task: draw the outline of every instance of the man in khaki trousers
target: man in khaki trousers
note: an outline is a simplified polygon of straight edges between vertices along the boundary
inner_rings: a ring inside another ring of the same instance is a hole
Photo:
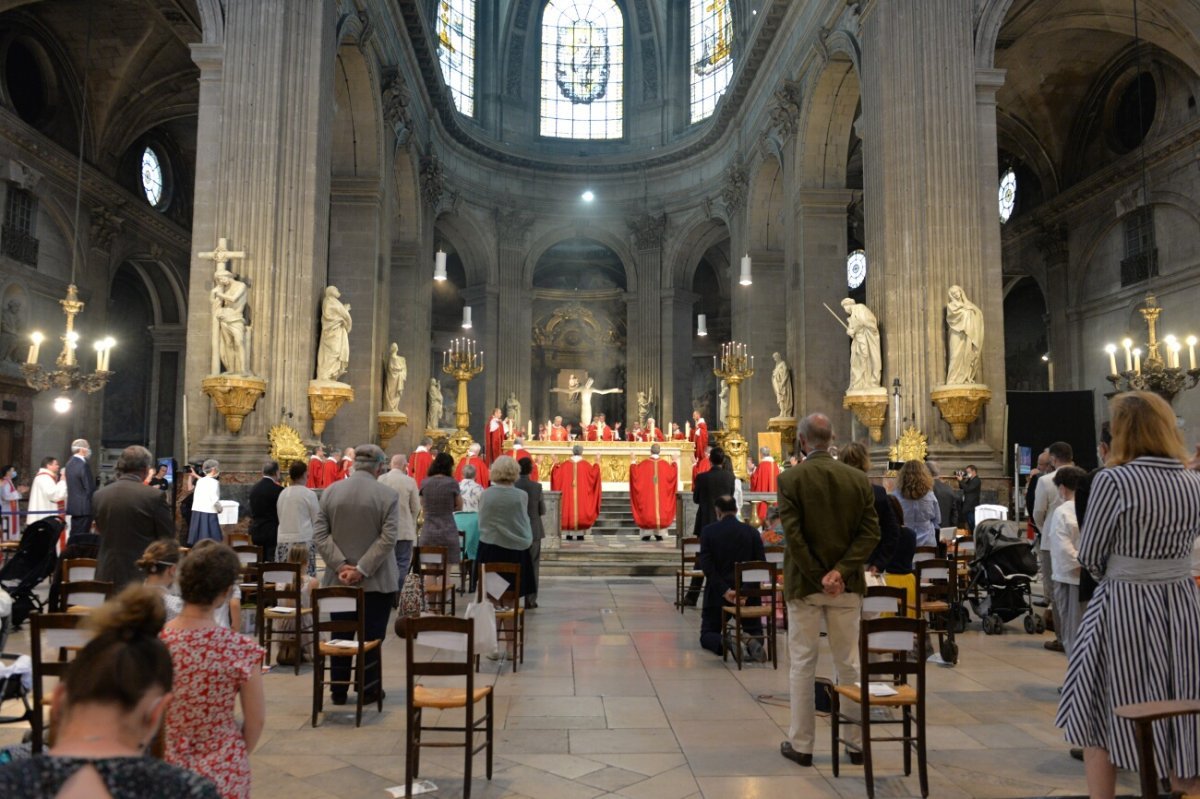
[[[798,444],[807,459],[781,473],[778,479],[778,498],[785,545],[784,580],[789,622],[788,638],[791,721],[788,740],[781,744],[781,755],[803,766],[811,766],[815,728],[814,685],[822,618],[825,623],[839,685],[859,682],[858,639],[862,597],[865,592],[864,564],[881,539],[872,490],[865,473],[832,459],[828,451],[834,437],[829,418],[816,412],[802,419],[798,429]],[[861,750],[848,750],[852,764],[862,763]],[[849,736],[856,741],[859,731],[855,726]]]

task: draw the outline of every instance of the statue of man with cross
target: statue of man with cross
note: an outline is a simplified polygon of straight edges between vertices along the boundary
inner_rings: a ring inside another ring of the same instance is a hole
[[[215,251],[197,253],[199,258],[216,262],[215,285],[211,293],[211,306],[213,319],[212,374],[224,372],[234,374],[247,374],[247,336],[245,314],[248,290],[246,284],[240,280],[227,268],[226,263],[231,259],[245,258],[245,252],[227,250],[227,239],[219,238]]]

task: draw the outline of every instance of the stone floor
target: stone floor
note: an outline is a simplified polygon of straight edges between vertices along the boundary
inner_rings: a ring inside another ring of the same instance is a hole
[[[496,767],[491,783],[482,778],[483,756],[477,756],[471,795],[484,798],[589,799],[596,796],[659,799],[751,797],[865,797],[862,769],[843,763],[841,778],[831,776],[827,723],[819,719],[815,767],[802,769],[777,754],[788,721],[786,646],[782,647],[779,671],[757,664],[741,671],[698,648],[698,611],[675,612],[673,579],[546,577],[538,609],[529,612],[526,659],[518,673],[485,661],[483,678],[496,685]],[[1027,636],[1015,621],[1004,636],[986,636],[974,629],[960,637],[961,661],[957,668],[930,666],[928,709],[930,795],[937,798],[1077,796],[1085,792],[1082,764],[1071,759],[1053,720],[1065,657],[1042,649],[1043,636]],[[386,710],[365,709],[363,727],[354,728],[352,706],[331,709],[315,730],[310,726],[311,670],[277,669],[266,677],[268,705],[267,731],[253,759],[254,796],[264,799],[387,797],[386,788],[404,784],[404,642],[391,636],[384,647]],[[461,750],[425,750],[421,777],[438,785],[434,797],[460,797],[463,791]],[[920,796],[916,777],[904,778],[895,744],[877,748],[876,796]],[[0,746],[20,739],[20,729],[0,726]],[[24,633],[10,639],[8,651],[28,651]],[[1124,792],[1136,793],[1136,775],[1120,775]]]

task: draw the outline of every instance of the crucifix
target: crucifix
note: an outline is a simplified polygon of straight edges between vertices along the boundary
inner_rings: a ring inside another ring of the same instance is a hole
[[[211,350],[211,374],[219,374],[224,359],[227,371],[237,373],[245,371],[246,363],[244,324],[245,285],[238,281],[232,281],[232,276],[226,265],[230,259],[245,259],[245,251],[230,251],[226,237],[219,237],[215,250],[197,253],[198,258],[213,261],[216,266],[217,285],[213,290],[212,306],[213,320]],[[231,283],[238,284],[231,291]]]

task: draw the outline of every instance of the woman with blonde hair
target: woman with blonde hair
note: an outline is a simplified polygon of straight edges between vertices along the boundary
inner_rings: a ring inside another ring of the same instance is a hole
[[[933,491],[933,477],[923,462],[916,460],[909,460],[904,463],[899,472],[896,487],[893,493],[899,501],[908,527],[913,530],[917,537],[916,546],[936,546],[941,516],[940,506]]]
[[[183,605],[182,599],[171,590],[176,578],[181,555],[180,549],[175,539],[157,539],[149,545],[135,564],[144,576],[144,584],[156,590],[161,596],[166,613],[165,621],[169,622],[179,615]]]
[[[1110,799],[1115,793],[1116,767],[1137,771],[1140,751],[1133,724],[1114,715],[1121,705],[1168,700],[1200,701],[1200,592],[1190,575],[1191,549],[1200,532],[1200,473],[1185,469],[1187,454],[1172,410],[1164,399],[1147,391],[1118,394],[1110,404],[1113,441],[1107,465],[1093,480],[1078,550],[1078,562],[1099,580],[1078,629],[1056,722],[1071,744],[1082,747],[1091,799]],[[1200,720],[1193,716],[1160,721],[1153,726],[1155,766],[1159,774],[1170,774],[1173,789],[1191,794],[1200,791]]]

